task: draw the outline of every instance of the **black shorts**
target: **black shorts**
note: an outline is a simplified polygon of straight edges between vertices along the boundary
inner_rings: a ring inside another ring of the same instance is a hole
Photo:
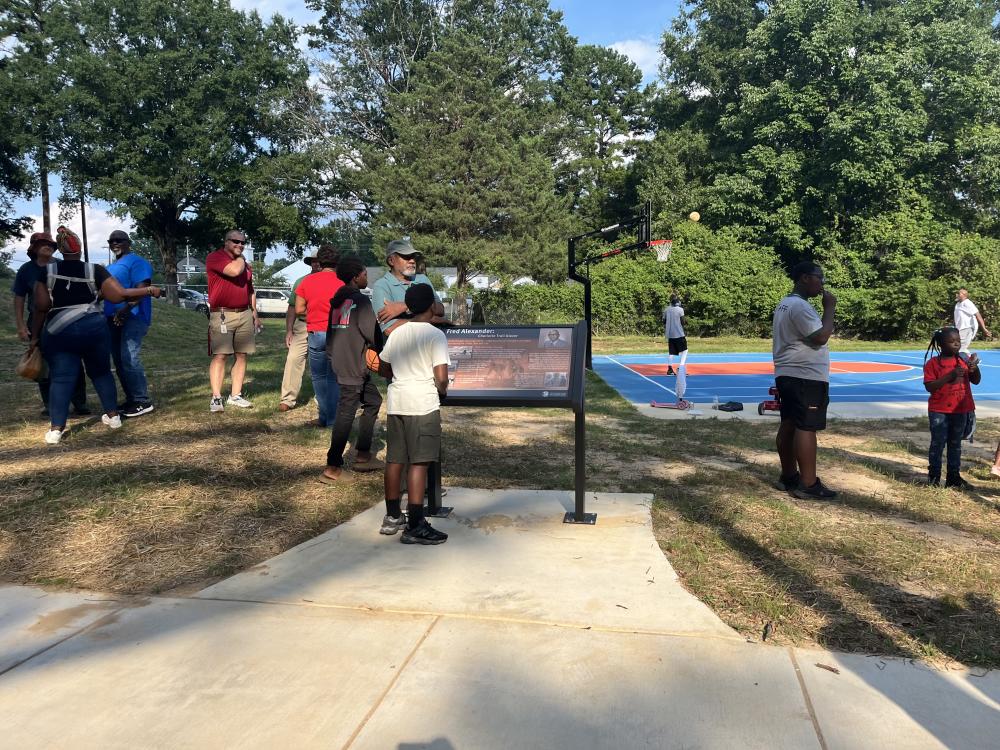
[[[668,352],[672,355],[678,355],[687,350],[688,348],[686,336],[675,338],[668,338]]]
[[[825,429],[827,409],[829,402],[829,382],[785,376],[775,378],[780,400],[780,415],[782,421],[789,420],[794,421],[796,429],[807,431],[819,431]]]

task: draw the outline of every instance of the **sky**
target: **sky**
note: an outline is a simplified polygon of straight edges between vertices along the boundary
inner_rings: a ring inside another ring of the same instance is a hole
[[[659,61],[658,45],[661,34],[678,12],[679,0],[550,0],[550,6],[563,12],[565,26],[581,43],[608,46],[628,56],[643,71],[645,84],[656,80]],[[92,251],[91,257],[97,262],[107,262],[106,239],[111,230],[122,228],[130,232],[134,227],[129,219],[122,220],[109,214],[105,205],[95,203],[88,206],[87,215],[88,243]],[[303,26],[318,17],[306,8],[303,0],[230,0],[233,6],[240,9],[258,11],[265,19],[277,13]],[[15,205],[16,215],[30,215],[35,221],[34,231],[41,231],[41,213],[40,198],[29,202],[20,202]],[[14,245],[14,267],[28,260],[25,251],[27,243],[23,241]],[[82,229],[78,209],[65,224],[78,233]],[[278,249],[268,253],[267,262],[284,256],[284,250]],[[59,207],[52,205],[53,227],[58,226]],[[53,201],[58,197],[60,189],[57,181],[50,188]]]

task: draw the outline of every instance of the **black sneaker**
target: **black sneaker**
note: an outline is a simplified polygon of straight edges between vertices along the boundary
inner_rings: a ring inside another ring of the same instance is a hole
[[[951,488],[959,490],[967,490],[972,488],[972,485],[959,475],[950,475],[946,477],[945,486],[947,488]]]
[[[407,521],[405,515],[401,514],[398,518],[394,518],[388,514],[384,516],[379,532],[381,535],[395,535],[398,531],[406,529]]]
[[[930,486],[936,487],[940,486],[940,475],[928,474],[927,481],[927,485]]]
[[[87,416],[92,415],[92,411],[89,407],[85,405],[79,406],[73,406],[73,413],[78,416]]]
[[[401,536],[401,543],[408,544],[436,545],[446,542],[448,538],[447,534],[435,529],[424,519],[416,528],[404,530]]]
[[[794,496],[801,499],[831,499],[837,497],[838,493],[828,488],[817,478],[816,482],[810,487],[804,487],[800,484],[791,492]]]
[[[781,476],[779,478],[773,485],[776,489],[783,491],[790,492],[798,488],[800,481],[800,476],[797,471],[795,474],[789,477]]]
[[[145,404],[137,404],[130,407],[121,413],[125,418],[132,418],[139,417],[154,411],[155,406],[151,403],[147,403]]]
[[[675,376],[676,374],[672,366],[668,366],[668,368],[666,374],[668,376]]]

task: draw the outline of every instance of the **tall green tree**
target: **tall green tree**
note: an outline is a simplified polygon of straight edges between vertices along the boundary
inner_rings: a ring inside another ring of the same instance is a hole
[[[20,184],[27,168],[37,184],[37,190],[18,187],[14,191],[22,195],[40,193],[43,230],[51,231],[49,184],[51,172],[59,170],[60,159],[65,147],[61,126],[66,104],[66,80],[61,74],[64,54],[73,37],[67,3],[63,0],[7,0],[0,8],[0,37],[8,53],[3,57],[3,86],[0,90],[0,98],[5,116],[11,119],[11,128],[4,128],[4,139],[10,139],[9,153],[16,149],[17,154],[13,158],[19,165],[12,173]]]
[[[484,48],[479,39],[463,32],[453,32],[441,41],[440,47],[412,67],[409,90],[391,96],[389,124],[395,136],[392,150],[372,149],[366,152],[365,186],[379,207],[375,223],[379,240],[389,235],[409,234],[433,264],[455,266],[458,271],[457,286],[464,287],[473,271],[514,271],[550,278],[559,273],[563,233],[567,216],[565,201],[555,194],[552,165],[542,149],[533,113],[505,89],[508,61]]]
[[[571,196],[573,208],[584,226],[591,227],[613,223],[636,202],[628,192],[626,157],[634,156],[637,140],[647,129],[645,114],[646,97],[641,89],[642,73],[625,55],[604,47],[582,44],[574,49],[567,62],[561,78],[553,90],[554,108],[564,127],[558,171],[561,191]]]
[[[498,61],[497,83],[508,96],[542,110],[548,106],[547,95],[574,43],[561,22],[562,14],[550,8],[547,0],[307,0],[307,6],[321,13],[320,20],[310,30],[313,45],[330,58],[320,68],[329,114],[316,122],[317,139],[341,198],[333,207],[368,218],[379,208],[366,188],[362,151],[373,148],[392,149],[397,135],[391,123],[395,98],[410,91],[413,68],[456,33],[477,39],[486,52]],[[546,140],[546,147],[551,153],[555,143]]]
[[[171,290],[176,282],[177,247],[186,239],[213,234],[218,238],[227,227],[240,227],[248,233],[260,251],[280,241],[294,246],[307,240],[315,213],[313,170],[318,166],[300,142],[297,125],[312,102],[306,87],[308,70],[296,45],[296,27],[276,15],[268,24],[255,13],[236,12],[223,0],[194,0],[181,4],[160,0],[97,0],[76,5],[80,45],[66,59],[65,72],[73,82],[68,133],[78,155],[70,165],[72,179],[89,182],[91,195],[132,216],[141,232],[154,240],[162,254],[165,279]]]

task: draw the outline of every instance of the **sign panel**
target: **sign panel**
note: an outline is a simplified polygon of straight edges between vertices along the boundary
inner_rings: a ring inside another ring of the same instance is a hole
[[[448,339],[449,363],[449,390],[446,404],[456,405],[482,403],[540,405],[569,406],[574,388],[582,373],[574,377],[575,357],[579,336],[576,326],[562,324],[550,326],[457,327],[444,330]]]

